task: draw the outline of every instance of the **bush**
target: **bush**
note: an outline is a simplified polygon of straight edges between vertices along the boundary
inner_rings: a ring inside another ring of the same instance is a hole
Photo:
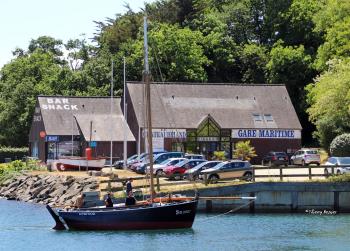
[[[338,175],[330,176],[327,180],[327,181],[332,182],[350,182],[350,174],[341,174],[343,175]]]
[[[225,153],[225,151],[215,151],[214,154],[214,159],[217,160],[226,160]]]
[[[245,160],[249,160],[252,158],[257,156],[255,150],[255,148],[250,145],[250,141],[248,140],[246,141],[240,141],[236,143],[234,152],[233,156],[238,159]]]
[[[350,155],[350,133],[345,133],[347,134],[342,134],[334,138],[330,146],[330,151],[332,155],[332,156],[343,157],[349,157]]]
[[[30,170],[46,170],[46,166],[41,164],[40,161],[34,160],[30,160],[26,162],[23,162],[19,160],[4,164],[0,164],[0,184],[6,180],[11,178],[19,174],[23,171]]]
[[[5,162],[5,158],[9,158],[12,160],[17,160],[21,159],[25,156],[28,155],[29,149],[26,147],[19,148],[5,147],[0,147],[0,163],[1,163]]]

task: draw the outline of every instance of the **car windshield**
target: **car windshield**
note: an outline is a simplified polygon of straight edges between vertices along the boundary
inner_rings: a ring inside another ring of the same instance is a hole
[[[306,153],[309,154],[317,154],[319,153],[315,150],[307,150]]]
[[[178,167],[182,167],[184,164],[188,163],[188,160],[183,160],[181,161],[174,166]]]
[[[350,157],[344,157],[342,158],[338,158],[338,161],[340,165],[346,165],[350,164]]]
[[[282,152],[276,152],[276,154],[275,152],[276,156],[286,156],[286,153]]]
[[[200,163],[191,169],[193,170],[197,170],[201,168],[207,164],[209,163],[207,162],[204,162]]]
[[[166,165],[173,160],[167,159],[163,161],[159,164],[162,165]]]
[[[223,162],[221,163],[220,163],[214,166],[213,168],[218,169],[222,167],[223,166],[229,162]]]
[[[135,159],[139,156],[137,155],[138,154],[134,155],[128,158],[127,160],[130,161]]]

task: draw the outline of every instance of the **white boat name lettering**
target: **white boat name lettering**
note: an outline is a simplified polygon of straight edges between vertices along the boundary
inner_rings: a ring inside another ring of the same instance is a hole
[[[192,211],[190,210],[186,210],[182,211],[180,210],[176,210],[176,215],[188,214]]]
[[[83,213],[80,213],[78,214],[83,216],[86,215],[95,215],[95,213],[93,212],[81,212]]]

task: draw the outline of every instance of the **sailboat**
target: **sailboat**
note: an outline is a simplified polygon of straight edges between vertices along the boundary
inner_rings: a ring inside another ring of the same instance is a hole
[[[58,230],[127,230],[150,229],[164,229],[187,228],[191,228],[195,218],[198,202],[198,197],[186,197],[174,198],[170,197],[164,198],[155,198],[153,176],[152,131],[151,108],[150,85],[150,77],[148,61],[147,26],[147,20],[145,16],[144,21],[144,35],[145,65],[144,76],[146,103],[147,123],[148,132],[147,135],[150,163],[150,199],[134,206],[117,206],[109,208],[105,207],[101,207],[74,209],[54,209],[47,205],[46,207],[56,223],[53,229]]]

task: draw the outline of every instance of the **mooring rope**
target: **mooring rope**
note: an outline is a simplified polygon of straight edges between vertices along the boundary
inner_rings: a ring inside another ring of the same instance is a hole
[[[233,213],[244,207],[249,205],[255,201],[256,200],[250,200],[249,202],[240,206],[230,210],[224,213],[217,215],[213,216],[203,219],[195,220],[198,221],[203,222],[211,220],[215,218],[217,218],[225,215],[231,213]]]

